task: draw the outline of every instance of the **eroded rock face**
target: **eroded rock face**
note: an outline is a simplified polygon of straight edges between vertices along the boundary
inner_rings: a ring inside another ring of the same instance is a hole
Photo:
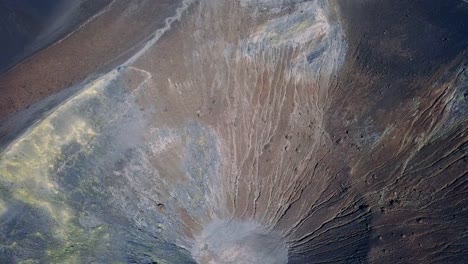
[[[7,262],[33,261],[59,263],[250,263],[254,264],[289,263],[464,263],[466,259],[467,235],[466,187],[467,179],[467,85],[464,54],[468,40],[462,33],[468,4],[455,0],[457,6],[434,4],[404,1],[396,6],[387,1],[256,1],[184,0],[176,4],[156,1],[131,2],[116,0],[78,34],[106,34],[107,38],[96,43],[112,43],[113,51],[108,50],[92,64],[97,74],[58,94],[47,96],[30,108],[4,120],[2,125],[4,150],[0,157],[0,234],[7,241],[0,246],[0,260]],[[27,69],[34,70],[41,61],[34,58],[0,79],[0,84],[34,84],[35,78],[23,77]],[[63,80],[83,78],[91,69],[65,67],[68,77],[54,71],[43,73],[51,79],[49,92],[63,89]],[[415,27],[432,36],[448,36],[442,45],[434,39],[413,37]],[[160,6],[167,16],[152,18],[149,14]],[[73,52],[75,47],[65,41],[57,49]],[[119,47],[129,47],[137,34],[143,41],[129,50]],[[102,26],[114,20],[112,30]],[[129,28],[136,28],[131,36],[125,37]],[[148,38],[148,25],[152,25],[153,32]],[[433,43],[432,50],[424,50],[425,46]],[[18,110],[4,107],[4,113]]]

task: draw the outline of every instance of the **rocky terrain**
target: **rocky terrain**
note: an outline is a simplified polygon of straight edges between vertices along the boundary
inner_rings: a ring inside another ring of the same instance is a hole
[[[200,263],[205,264],[362,263],[468,263],[468,92],[466,51],[468,46],[468,3],[464,1],[366,0],[351,1],[299,0],[233,0],[131,1],[115,0],[88,14],[86,23],[70,29],[70,34],[0,75],[0,146],[0,263]]]

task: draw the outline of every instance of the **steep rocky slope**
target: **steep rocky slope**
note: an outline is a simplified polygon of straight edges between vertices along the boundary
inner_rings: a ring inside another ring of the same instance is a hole
[[[420,263],[467,263],[467,241],[468,133],[466,52],[468,37],[466,28],[468,4],[462,1],[318,1],[284,0],[114,1],[102,14],[60,43],[34,56],[0,78],[0,88],[7,91],[2,102],[2,151],[0,163],[0,262],[37,261],[51,263]]]

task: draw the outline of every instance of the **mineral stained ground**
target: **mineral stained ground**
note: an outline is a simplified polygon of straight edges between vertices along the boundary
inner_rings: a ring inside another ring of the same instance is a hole
[[[468,41],[468,2],[464,0],[154,0],[80,0],[64,1],[0,0],[0,263],[198,263],[202,264],[371,263],[468,263],[468,74],[466,69]]]

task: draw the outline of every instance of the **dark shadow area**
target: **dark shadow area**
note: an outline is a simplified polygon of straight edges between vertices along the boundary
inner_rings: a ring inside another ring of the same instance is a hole
[[[0,5],[0,74],[7,70],[36,52],[46,47],[75,29],[93,15],[110,3],[110,0],[100,0],[96,1],[84,0],[74,0],[70,1],[58,0],[48,0],[44,1],[28,0],[1,0]]]

